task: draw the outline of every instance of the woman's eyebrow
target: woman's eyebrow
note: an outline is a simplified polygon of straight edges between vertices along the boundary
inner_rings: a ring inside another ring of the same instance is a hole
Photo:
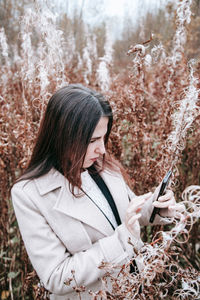
[[[98,136],[96,137],[92,137],[91,140],[96,139],[102,138],[100,137],[102,136]]]
[[[102,138],[102,135],[98,135],[100,136],[93,136],[92,135],[91,140],[95,139],[99,139]],[[104,139],[106,135],[106,132],[103,136]]]

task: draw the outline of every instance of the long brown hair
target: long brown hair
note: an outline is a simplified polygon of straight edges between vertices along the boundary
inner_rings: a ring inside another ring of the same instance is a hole
[[[111,130],[113,119],[111,107],[101,94],[94,91],[79,84],[71,84],[58,90],[49,100],[39,131],[35,146],[33,150],[32,156],[27,169],[20,179],[30,179],[37,178],[47,173],[53,167],[63,174],[68,180],[72,188],[72,193],[74,193],[74,186],[81,187],[81,172],[85,155],[93,133],[97,124],[101,117],[109,117],[108,126],[105,138],[105,147],[107,144],[109,135]],[[100,167],[103,168],[105,161],[105,156]]]

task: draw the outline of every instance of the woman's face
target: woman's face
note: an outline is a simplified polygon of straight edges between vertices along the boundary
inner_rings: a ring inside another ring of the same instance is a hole
[[[109,117],[101,117],[94,131],[87,149],[83,165],[83,168],[87,168],[91,166],[99,157],[99,156],[104,154],[105,152],[105,150],[104,139],[107,132],[108,118]]]

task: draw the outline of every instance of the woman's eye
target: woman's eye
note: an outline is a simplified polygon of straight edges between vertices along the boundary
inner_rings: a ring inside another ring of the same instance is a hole
[[[97,140],[91,140],[90,143],[93,143]]]

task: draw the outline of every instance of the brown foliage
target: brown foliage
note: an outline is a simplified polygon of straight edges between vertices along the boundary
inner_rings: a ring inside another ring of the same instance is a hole
[[[3,295],[8,295],[3,299],[13,299],[13,297],[24,299],[45,299],[46,295],[43,287],[39,291],[36,284],[37,280],[28,261],[16,222],[10,199],[10,188],[26,166],[30,156],[41,118],[50,95],[61,86],[72,82],[87,83],[92,87],[101,91],[101,86],[98,81],[97,70],[100,60],[93,52],[95,43],[89,48],[87,43],[82,43],[88,47],[89,58],[80,53],[76,48],[72,40],[64,40],[63,33],[57,29],[56,24],[50,14],[45,17],[37,7],[31,14],[26,13],[22,21],[19,37],[20,51],[12,50],[14,54],[12,58],[3,51],[1,56],[0,107],[0,126],[1,130],[0,151],[0,209],[1,213],[0,228],[1,251],[0,256],[0,284]],[[131,46],[130,64],[118,74],[114,74],[111,62],[105,61],[108,71],[112,76],[110,83],[110,90],[106,93],[102,91],[110,100],[114,114],[114,124],[109,149],[124,166],[130,177],[132,187],[138,195],[152,189],[158,184],[171,164],[173,155],[166,146],[167,139],[173,130],[173,115],[181,106],[187,88],[190,83],[188,61],[183,49],[188,45],[182,43],[179,48],[172,48],[170,53],[166,53],[162,46],[156,45],[151,49],[146,47],[145,40],[143,44]],[[200,117],[196,116],[184,140],[184,150],[178,152],[174,168],[174,188],[178,201],[184,188],[191,184],[200,185],[200,146],[199,142],[200,126]],[[199,223],[197,222],[190,232],[190,237],[187,244],[177,245],[181,249],[179,255],[175,255],[170,249],[166,256],[166,264],[170,261],[171,257],[175,257],[178,262],[176,266],[179,271],[177,275],[177,282],[181,281],[181,276],[191,276],[191,272],[198,273],[200,268],[199,247]],[[143,299],[151,299],[149,295],[155,292],[157,282],[169,280],[158,273],[152,282],[152,286],[145,286]],[[124,299],[119,281],[113,279],[116,290],[114,296],[105,291],[98,294],[104,293],[105,299]],[[151,242],[158,228],[144,228],[143,233],[144,240]],[[198,81],[196,88],[200,88],[200,65],[197,61],[193,68]],[[188,259],[191,269],[185,275],[179,265],[185,265]],[[40,27],[42,18],[47,22],[46,26]],[[92,41],[91,37],[86,34],[85,41]],[[174,62],[174,58],[178,52],[180,58]],[[87,69],[91,62],[91,74]],[[199,106],[199,99],[195,105]]]

